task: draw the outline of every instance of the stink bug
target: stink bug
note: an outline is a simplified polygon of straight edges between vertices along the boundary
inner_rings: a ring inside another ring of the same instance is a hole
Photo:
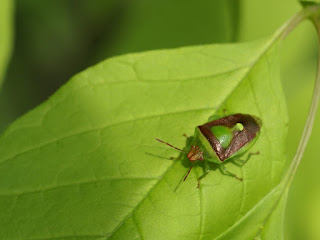
[[[197,126],[195,129],[195,133],[193,137],[191,137],[191,148],[182,150],[170,144],[159,139],[155,139],[158,141],[187,154],[187,158],[192,162],[192,164],[183,180],[185,181],[195,163],[202,161],[204,162],[205,170],[203,175],[198,178],[198,188],[200,183],[200,180],[208,174],[210,170],[210,163],[218,164],[222,172],[223,172],[241,181],[243,180],[235,174],[228,171],[224,165],[227,160],[234,159],[241,161],[243,164],[247,162],[251,156],[258,153],[250,153],[245,161],[238,158],[254,145],[260,134],[261,125],[261,120],[257,117],[247,114],[241,114],[239,113],[223,117],[215,115],[210,117],[205,125]]]

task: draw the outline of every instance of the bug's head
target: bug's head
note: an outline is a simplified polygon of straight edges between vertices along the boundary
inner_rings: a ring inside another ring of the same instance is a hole
[[[187,155],[188,159],[192,162],[199,161],[197,160],[202,161],[203,159],[203,152],[198,146],[192,145],[190,150]],[[185,151],[174,146],[168,143],[156,138],[156,140],[169,146],[170,147],[182,152],[186,153]],[[184,181],[185,181],[194,165],[192,164],[183,180]]]
[[[197,160],[202,161],[203,159],[203,151],[197,146],[192,145],[190,151],[189,151],[187,156],[189,160],[193,162],[194,161],[199,161]]]

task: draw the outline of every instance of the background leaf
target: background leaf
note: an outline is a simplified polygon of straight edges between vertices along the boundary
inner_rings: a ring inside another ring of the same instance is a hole
[[[277,50],[274,38],[256,42],[225,45],[211,45],[133,54],[110,59],[77,75],[47,101],[12,124],[0,139],[0,174],[2,178],[0,185],[0,237],[5,238],[47,238],[130,239],[144,238],[149,239],[228,239],[240,230],[243,239],[254,238],[270,213],[268,207],[273,205],[277,197],[280,179],[285,168],[285,152],[287,115],[280,83]],[[224,109],[233,112],[244,112],[259,116],[263,122],[262,135],[251,151],[260,151],[260,155],[253,158],[241,169],[230,163],[226,164],[229,169],[244,177],[243,183],[222,174],[217,170],[213,171],[203,180],[200,190],[196,188],[196,179],[203,171],[197,166],[186,182],[177,187],[189,164],[185,159],[173,161],[167,159],[178,154],[153,140],[156,136],[178,146],[184,146],[183,132],[192,136],[194,127],[205,122],[209,116]]]
[[[166,48],[171,48],[199,44],[210,44],[214,42],[230,42],[236,39],[239,22],[239,1],[232,0],[218,1],[203,0],[199,2],[192,1],[188,2],[181,0],[155,0],[151,2],[147,0],[137,0],[133,2],[127,2],[127,5],[123,7],[121,27],[117,33],[115,41],[110,43],[108,35],[105,35],[105,39],[101,41],[96,50],[96,59],[104,59],[108,56],[118,55],[124,53]]]
[[[12,33],[13,7],[13,1],[9,0],[4,0],[1,2],[0,15],[0,86],[1,88],[2,83],[8,63],[11,51],[12,40],[12,36],[13,32]]]
[[[299,0],[300,3],[304,6],[312,5],[315,4],[319,4],[320,2],[319,0]]]

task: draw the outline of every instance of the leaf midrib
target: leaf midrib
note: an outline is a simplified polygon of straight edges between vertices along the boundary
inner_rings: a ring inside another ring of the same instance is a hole
[[[154,186],[150,188],[148,192],[145,195],[132,210],[124,219],[110,234],[107,238],[108,239],[125,223],[127,219],[129,219],[135,212],[140,206],[144,201],[151,193],[159,184],[166,175],[175,165],[176,164],[180,162],[176,161],[171,164],[160,178],[158,182],[154,184]]]

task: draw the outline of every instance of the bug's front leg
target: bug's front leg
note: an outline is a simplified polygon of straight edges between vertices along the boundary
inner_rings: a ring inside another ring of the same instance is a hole
[[[220,169],[226,174],[236,178],[236,179],[241,181],[244,179],[239,177],[235,174],[233,173],[232,173],[229,171],[227,169],[223,164],[220,164]]]
[[[200,183],[201,179],[205,177],[210,171],[210,167],[207,161],[204,161],[204,171],[203,175],[201,175],[198,179],[198,183],[197,188],[200,188]]]

